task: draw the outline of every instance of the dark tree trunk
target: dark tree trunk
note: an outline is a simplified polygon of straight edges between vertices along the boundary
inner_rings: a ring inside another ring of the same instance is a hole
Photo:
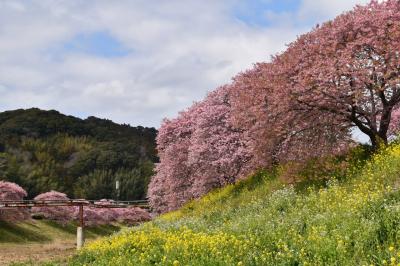
[[[373,150],[376,151],[383,147],[387,146],[388,142],[386,134],[382,136],[381,136],[378,134],[373,134],[369,135],[372,147]]]
[[[352,106],[351,114],[349,117],[352,122],[360,129],[360,131],[369,136],[373,150],[376,151],[388,144],[388,139],[387,134],[391,118],[392,108],[389,107],[385,108],[379,124],[379,131],[376,124],[377,123],[372,123],[370,117],[363,116],[364,120],[360,120],[356,115],[356,107]],[[365,123],[366,120],[369,123]]]

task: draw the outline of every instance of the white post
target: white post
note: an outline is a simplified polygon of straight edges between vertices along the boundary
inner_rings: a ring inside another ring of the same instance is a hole
[[[115,186],[117,194],[116,196],[116,200],[118,201],[120,196],[120,182],[118,179],[116,182],[116,188]]]
[[[84,232],[82,227],[77,227],[77,248],[78,250],[82,248],[84,244]]]

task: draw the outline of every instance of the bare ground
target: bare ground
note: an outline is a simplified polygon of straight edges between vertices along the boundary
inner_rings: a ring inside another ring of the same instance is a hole
[[[75,236],[76,230],[76,225],[61,226],[47,221],[32,221],[20,224],[10,224],[0,223],[0,266],[7,265],[39,265],[44,262],[55,261],[60,265],[65,265],[66,260],[76,252],[76,240]],[[85,229],[86,243],[90,242],[99,237],[109,235],[121,229],[121,227],[116,225],[109,225]]]
[[[61,266],[63,264],[62,261],[75,253],[76,249],[75,242],[71,240],[65,241],[55,241],[51,243],[41,244],[0,244],[0,265],[9,265],[15,263],[25,263],[28,265],[37,265],[44,262],[49,261],[60,261]]]

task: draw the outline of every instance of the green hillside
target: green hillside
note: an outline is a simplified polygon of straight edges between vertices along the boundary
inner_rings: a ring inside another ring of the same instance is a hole
[[[26,189],[30,198],[47,191],[54,190],[66,193],[70,198],[87,198],[91,199],[108,198],[116,198],[116,192],[114,188],[115,180],[121,180],[121,191],[120,200],[140,199],[145,197],[148,182],[153,170],[153,165],[157,160],[155,148],[155,137],[157,132],[154,128],[134,127],[116,124],[109,120],[92,117],[83,120],[72,116],[67,116],[55,111],[45,111],[38,109],[21,110],[0,113],[0,179],[14,182]]]
[[[277,169],[272,173],[259,173],[246,180],[211,193],[200,200],[188,204],[178,211],[166,214],[151,222],[134,229],[126,230],[114,236],[97,241],[91,244],[71,261],[70,265],[276,265],[396,265],[400,260],[400,192],[399,188],[400,166],[400,145],[394,145],[369,159],[362,159],[365,154],[358,149],[341,161],[336,162],[337,169],[331,168],[330,173],[318,171],[323,174],[318,180],[330,179],[326,182],[307,182],[299,183],[295,186],[282,184],[280,177],[285,174],[283,168]],[[342,169],[344,160],[346,168]]]

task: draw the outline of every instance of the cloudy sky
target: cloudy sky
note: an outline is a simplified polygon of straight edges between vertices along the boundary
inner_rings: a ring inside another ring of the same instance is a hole
[[[63,113],[84,118],[91,115],[133,125],[158,126],[164,117],[174,117],[178,111],[190,106],[193,101],[199,100],[210,90],[229,81],[237,73],[251,67],[253,63],[268,60],[271,55],[280,51],[299,34],[307,32],[316,24],[332,18],[357,4],[365,4],[367,0],[160,0],[19,0],[0,0],[0,111],[22,108],[38,107],[44,109],[56,109]]]

